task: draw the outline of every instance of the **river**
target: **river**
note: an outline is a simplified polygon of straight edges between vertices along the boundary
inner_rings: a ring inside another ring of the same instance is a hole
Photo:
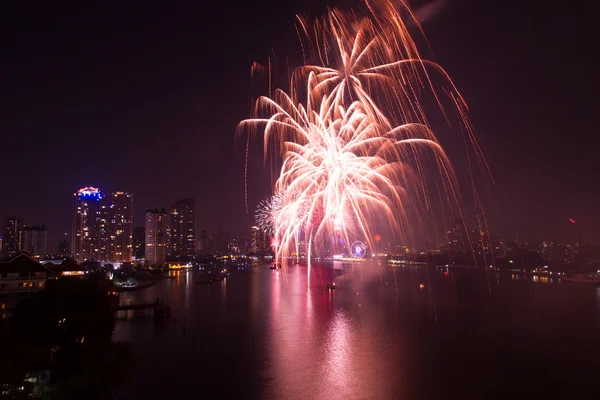
[[[149,316],[117,320],[113,339],[130,341],[135,347],[137,366],[131,387],[117,395],[117,399],[190,399],[194,398],[239,399],[435,399],[596,398],[600,385],[600,287],[507,275],[498,277],[491,271],[396,267],[374,264],[356,264],[343,266],[291,266],[277,273],[264,265],[242,270],[233,269],[228,280],[211,284],[196,284],[199,272],[178,272],[175,279],[166,279],[145,290],[123,294],[128,300],[139,301],[160,299],[170,305],[173,317],[162,322]],[[335,291],[326,290],[326,282],[336,282]]]

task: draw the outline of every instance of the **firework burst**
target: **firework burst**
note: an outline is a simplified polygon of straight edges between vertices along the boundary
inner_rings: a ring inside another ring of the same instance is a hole
[[[259,206],[257,217],[263,229],[271,231],[278,244],[278,256],[283,257],[297,247],[299,239],[305,240],[310,253],[322,246],[349,243],[358,238],[367,240],[373,236],[375,227],[386,225],[393,231],[403,232],[407,226],[407,209],[416,202],[430,208],[425,182],[425,156],[434,161],[449,199],[457,202],[456,183],[450,162],[430,127],[420,100],[424,92],[430,92],[443,110],[442,103],[432,81],[431,72],[442,79],[442,90],[449,98],[458,115],[469,143],[481,165],[486,166],[466,115],[467,106],[447,74],[438,64],[423,59],[408,31],[406,21],[418,26],[408,5],[402,1],[399,8],[389,0],[366,3],[370,18],[358,18],[353,14],[331,9],[325,17],[311,22],[300,18],[299,31],[305,57],[319,62],[299,67],[291,76],[289,94],[277,89],[272,97],[260,97],[256,103],[256,117],[241,122],[240,127],[264,132],[265,158],[271,149],[281,155],[281,165],[274,187],[274,197]]]

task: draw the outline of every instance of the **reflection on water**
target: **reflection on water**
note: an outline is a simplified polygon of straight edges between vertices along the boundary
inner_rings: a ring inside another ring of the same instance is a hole
[[[270,271],[267,265],[231,273],[231,278],[211,284],[196,284],[197,272],[178,272],[175,279],[166,279],[145,290],[123,294],[124,301],[146,301],[158,298],[172,306],[173,319],[164,321],[130,315],[132,319],[117,321],[114,338],[134,342],[138,359],[135,383],[130,391],[118,394],[120,399],[194,398],[323,399],[503,398],[536,397],[564,393],[567,397],[576,395],[580,382],[597,382],[598,360],[595,351],[600,330],[600,288],[556,283],[547,277],[501,276],[470,270],[441,271],[411,266],[392,268],[385,266],[363,264],[343,266],[289,266],[283,271]],[[336,282],[336,290],[326,289],[327,282]]]
[[[352,344],[350,330],[350,321],[343,310],[339,309],[333,313],[332,319],[329,325],[327,335],[327,343],[325,349],[322,375],[325,377],[322,388],[326,391],[320,395],[321,398],[350,398],[353,392],[351,383],[349,380],[352,376],[350,369],[352,365],[352,352],[354,348]]]

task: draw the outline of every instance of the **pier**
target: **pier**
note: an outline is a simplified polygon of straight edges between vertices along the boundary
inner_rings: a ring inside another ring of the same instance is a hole
[[[132,302],[128,304],[121,304],[115,307],[114,308],[114,312],[118,314],[120,310],[121,311],[134,311],[135,315],[142,316],[147,314],[145,312],[152,311],[155,317],[167,317],[171,316],[171,310],[169,306],[160,302],[158,298],[153,302]]]

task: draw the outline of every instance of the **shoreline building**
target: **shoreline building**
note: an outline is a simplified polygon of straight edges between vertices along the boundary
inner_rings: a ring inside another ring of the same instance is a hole
[[[175,257],[186,256],[191,257],[195,256],[196,248],[195,217],[195,202],[193,198],[184,198],[176,201],[172,203],[171,212],[170,237],[170,256]]]
[[[162,210],[154,209],[155,210],[148,209],[145,213],[145,263],[152,265],[161,265],[166,263],[168,247],[167,218],[167,213],[163,208]]]
[[[270,235],[266,232],[262,231],[258,226],[251,226],[250,229],[250,234],[249,253],[262,253],[270,251]]]
[[[80,189],[74,193],[74,213],[72,233],[71,250],[74,260],[79,263],[89,260],[114,263],[131,261],[132,243],[133,205],[133,195],[123,192],[115,192],[110,196],[105,197],[102,191],[92,186]]]
[[[111,245],[109,261],[114,262],[128,262],[132,261],[133,243],[133,195],[123,192],[115,192],[112,194],[111,217],[110,225],[111,229]]]

